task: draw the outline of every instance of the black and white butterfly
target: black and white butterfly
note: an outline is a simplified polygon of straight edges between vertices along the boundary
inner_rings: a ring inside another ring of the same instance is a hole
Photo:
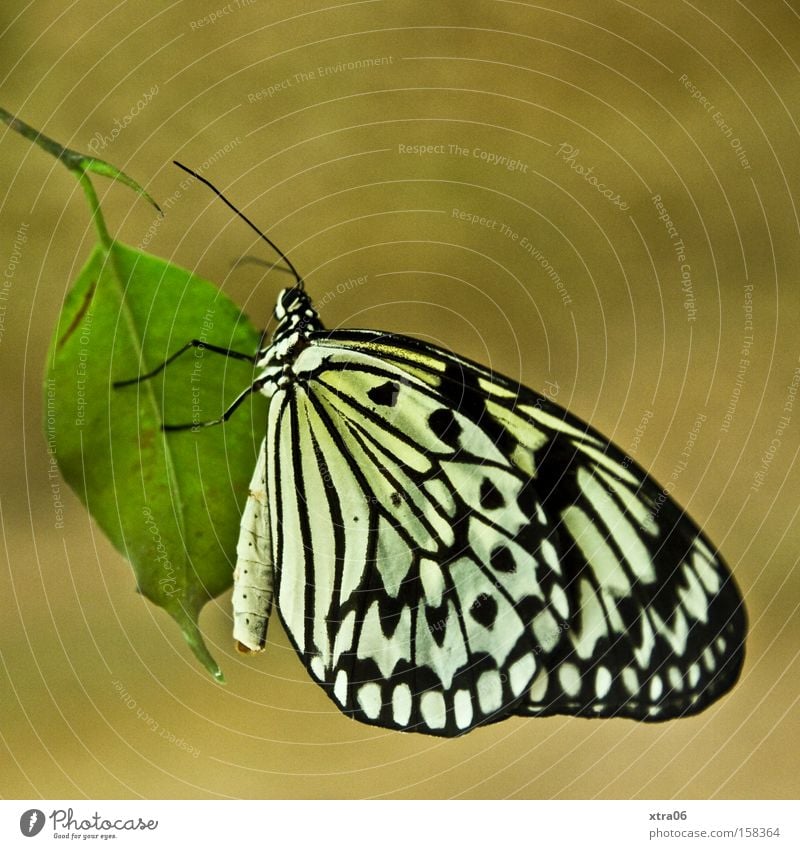
[[[414,339],[373,330],[325,330],[297,274],[297,284],[278,295],[274,336],[252,357],[259,374],[250,389],[270,398],[265,435],[242,520],[234,587],[234,637],[245,651],[263,650],[273,603],[304,666],[344,714],[374,726],[451,737],[511,716],[577,715],[658,721],[695,714],[727,692],[738,679],[744,656],[746,613],[734,580],[715,547],[651,477],[599,433],[546,398],[463,357]]]

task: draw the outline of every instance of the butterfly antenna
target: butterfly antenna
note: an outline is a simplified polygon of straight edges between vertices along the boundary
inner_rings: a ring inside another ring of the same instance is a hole
[[[303,280],[286,254],[263,232],[220,191],[210,181],[188,167],[177,161],[173,161],[177,166],[206,185],[239,217],[268,244],[281,258],[286,264],[295,278],[300,289],[304,289],[304,284]]]

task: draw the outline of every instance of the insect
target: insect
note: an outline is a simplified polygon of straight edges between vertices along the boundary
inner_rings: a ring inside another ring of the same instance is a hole
[[[234,638],[245,652],[264,650],[271,607],[276,606],[300,660],[341,712],[360,721],[385,728],[451,737],[511,716],[579,715],[657,721],[695,714],[725,694],[739,677],[744,655],[746,612],[731,574],[714,546],[650,476],[595,430],[543,396],[458,355],[415,339],[374,330],[325,330],[297,273],[285,255],[205,179],[196,174],[280,254],[296,280],[277,297],[275,334],[252,356],[192,340],[144,380],[194,345],[253,362],[259,375],[218,421],[225,420],[251,391],[270,398],[266,431],[242,519],[233,591]]]

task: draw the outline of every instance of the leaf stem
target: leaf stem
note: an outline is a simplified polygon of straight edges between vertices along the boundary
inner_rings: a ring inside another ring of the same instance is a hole
[[[98,198],[88,177],[90,172],[121,182],[145,198],[161,213],[160,207],[145,190],[142,186],[111,164],[63,146],[26,123],[0,106],[0,120],[7,124],[9,128],[31,141],[61,161],[67,168],[75,173],[87,196],[100,239],[104,248],[110,248],[112,241],[101,212]]]
[[[99,239],[104,249],[108,252],[112,245],[112,240],[107,228],[100,206],[98,197],[91,181],[83,169],[77,169],[77,178],[83,189],[86,195],[91,212],[91,216],[97,230]]]

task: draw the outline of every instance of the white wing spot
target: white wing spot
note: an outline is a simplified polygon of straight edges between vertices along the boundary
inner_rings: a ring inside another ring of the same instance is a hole
[[[478,680],[477,685],[477,690],[478,698],[481,710],[484,714],[492,714],[499,710],[502,704],[502,684],[498,670],[490,670],[483,673]]]
[[[358,702],[366,716],[371,719],[376,719],[380,713],[382,700],[381,697],[381,688],[379,684],[371,682],[360,686],[358,693]]]
[[[703,662],[706,668],[709,672],[713,672],[716,667],[716,662],[711,648],[705,648],[703,655]]]
[[[440,729],[444,727],[446,723],[446,710],[445,701],[442,693],[434,691],[429,691],[422,694],[420,705],[421,712],[424,722],[432,729]]]
[[[532,453],[537,451],[548,443],[549,437],[546,432],[533,426],[530,421],[491,400],[486,400],[486,410],[492,417],[503,425],[509,432],[513,433],[519,444]],[[526,413],[534,408],[520,407],[521,412]]]
[[[727,644],[725,637],[719,636],[715,643],[716,648],[720,655],[724,654]]]
[[[506,459],[486,432],[465,416],[456,412],[454,416],[455,420],[460,427],[459,445],[463,450],[480,458],[499,463],[505,463]]]
[[[688,674],[688,678],[690,687],[694,689],[700,681],[701,673],[700,668],[698,664],[692,664],[689,669]]]
[[[678,592],[682,602],[689,615],[694,618],[706,624],[708,617],[707,601],[705,592],[697,577],[688,565],[684,565],[683,572],[688,584],[688,588],[680,587]]]
[[[599,600],[590,583],[585,577],[580,580],[580,614],[581,628],[579,632],[575,629],[569,633],[577,655],[582,659],[587,660],[594,654],[596,643],[602,638],[607,637],[608,631],[605,615]]]
[[[597,670],[595,680],[595,691],[597,699],[603,700],[610,689],[613,680],[610,671],[605,667],[600,666]]]
[[[342,653],[350,650],[352,646],[356,615],[354,610],[351,610],[345,617],[341,624],[334,643],[333,658],[333,667],[337,666]]]
[[[663,684],[660,676],[654,674],[650,684],[650,698],[652,701],[657,702],[663,693]]]
[[[550,429],[577,437],[580,441],[579,446],[582,450],[586,450],[586,441],[592,441],[599,445],[601,444],[595,437],[584,431],[579,430],[571,426],[564,420],[551,415],[540,409],[526,405],[520,405],[519,410],[523,412],[536,421],[540,422]]]
[[[481,389],[487,394],[509,399],[516,399],[517,395],[493,382],[484,378],[479,378],[478,382]],[[498,407],[499,410],[503,410],[506,408]],[[487,407],[490,402],[487,402]]]
[[[334,695],[338,702],[343,705],[346,705],[348,688],[348,680],[347,673],[343,670],[340,669],[337,674],[334,686]]]
[[[552,543],[547,539],[544,539],[540,545],[540,550],[544,560],[557,575],[561,575],[561,568],[556,550]]]
[[[565,593],[561,586],[556,584],[551,593],[550,599],[551,603],[560,616],[565,620],[569,615],[569,604]]]
[[[455,672],[468,662],[467,650],[461,633],[458,616],[454,603],[450,601],[447,605],[447,614],[445,619],[434,624],[444,631],[444,640],[441,645],[435,640],[424,615],[418,615],[415,639],[415,659],[418,666],[426,665],[433,671],[446,689],[451,687]]]
[[[542,702],[547,692],[549,677],[546,669],[542,667],[531,685],[529,693],[529,697],[532,702]]]
[[[311,659],[310,666],[311,671],[316,678],[320,680],[324,680],[325,672],[324,664],[320,655],[316,655]]]
[[[395,723],[401,726],[406,726],[409,722],[412,705],[412,697],[410,688],[407,684],[403,683],[396,686],[393,692],[392,699],[392,706],[393,716]]]
[[[534,455],[532,451],[518,443],[510,453],[509,458],[516,467],[531,477],[535,477],[536,472],[535,468]]]
[[[626,667],[622,672],[622,682],[629,694],[633,696],[637,695],[639,691],[639,682],[637,672],[631,667]]]
[[[544,610],[535,617],[532,623],[532,627],[537,643],[537,647],[545,651],[550,651],[557,642],[557,638],[560,633],[560,629],[555,619],[549,610]]]
[[[671,666],[668,671],[668,680],[671,687],[675,690],[679,692],[683,689],[683,679],[679,669],[675,666]]]
[[[444,578],[442,570],[438,564],[428,558],[424,558],[420,561],[419,568],[420,578],[428,605],[435,608],[441,606],[445,585]]]
[[[455,721],[458,728],[466,728],[472,723],[473,713],[472,699],[468,690],[459,690],[455,692],[454,703]]]
[[[562,688],[566,694],[572,697],[577,696],[581,688],[581,678],[577,665],[570,663],[562,663],[559,669],[559,681]]]
[[[531,680],[535,669],[535,662],[533,654],[526,654],[509,667],[509,683],[512,691],[515,696],[519,696]]]
[[[655,647],[655,636],[647,610],[643,611],[640,618],[642,633],[642,645],[638,648],[634,648],[634,655],[641,669],[646,669],[649,665],[653,650]]]

